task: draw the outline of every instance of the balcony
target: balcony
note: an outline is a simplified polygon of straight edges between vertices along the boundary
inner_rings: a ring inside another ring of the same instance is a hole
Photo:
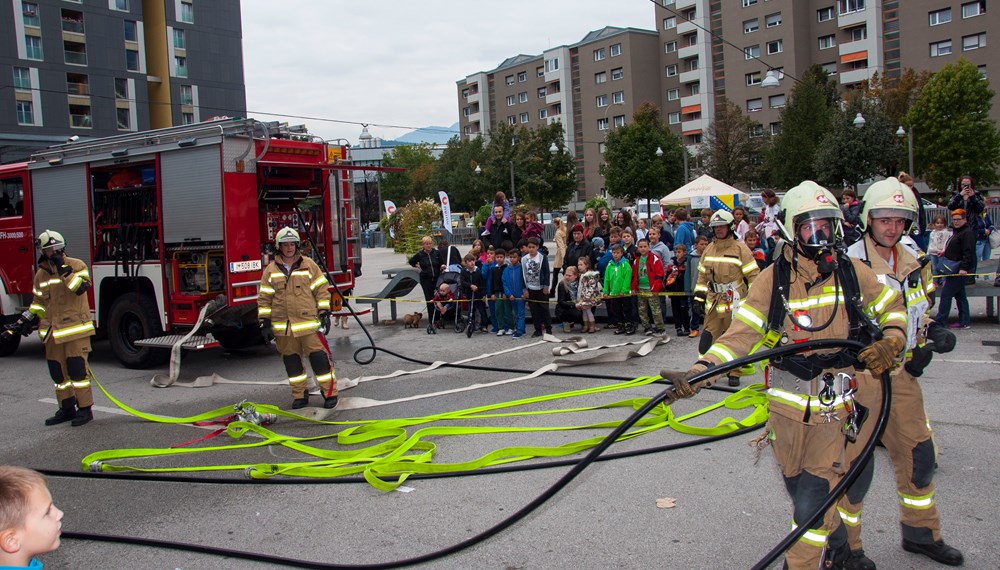
[[[856,83],[870,79],[876,71],[880,71],[877,67],[866,67],[868,68],[839,72],[837,77],[841,85],[846,85]]]
[[[685,8],[693,7],[697,4],[697,0],[676,0],[674,7],[677,11],[679,11]]]
[[[838,45],[838,54],[841,56],[859,52],[866,51],[870,54],[876,54],[878,51],[878,38],[870,36],[868,38],[861,40],[842,43]]]
[[[551,105],[561,103],[564,101],[563,94],[561,91],[553,93],[547,93],[545,99],[545,105]]]
[[[678,58],[682,60],[692,57],[700,56],[702,52],[702,44],[699,43],[694,45],[688,46],[679,47],[676,53]]]
[[[91,115],[87,114],[84,115],[80,114],[70,114],[70,126],[77,128],[92,128],[92,119]]]
[[[838,16],[837,24],[839,28],[851,27],[866,22],[868,17],[874,14],[874,9],[867,9],[844,14]],[[875,29],[874,26],[869,29]]]
[[[73,34],[83,35],[85,32],[84,24],[82,20],[70,20],[64,18],[62,21],[62,31]]]
[[[64,60],[66,64],[83,65],[83,66],[87,65],[87,56],[86,52],[70,51],[66,50],[68,51],[64,51]]]
[[[709,119],[704,117],[697,119],[684,121],[682,115],[681,130],[683,133],[687,133],[691,131],[698,131],[707,132],[710,123]]]
[[[684,84],[702,80],[707,78],[708,69],[700,68],[683,72],[679,74],[679,81]],[[707,88],[707,84],[702,86]]]
[[[67,94],[71,95],[82,96],[90,96],[88,83],[67,83]]]
[[[702,94],[691,95],[680,98],[680,104],[682,108],[689,107],[693,105],[700,105],[703,113],[707,112],[709,99],[709,95],[705,93],[700,93]]]

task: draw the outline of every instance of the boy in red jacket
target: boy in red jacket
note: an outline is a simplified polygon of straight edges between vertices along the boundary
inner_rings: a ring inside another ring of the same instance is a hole
[[[650,251],[648,240],[644,238],[638,241],[638,253],[633,264],[631,289],[637,294],[639,316],[646,336],[664,333],[662,315],[659,309],[659,301],[658,296],[663,287],[664,274],[662,262],[656,254]],[[649,313],[653,314],[653,327],[650,327],[650,320]]]

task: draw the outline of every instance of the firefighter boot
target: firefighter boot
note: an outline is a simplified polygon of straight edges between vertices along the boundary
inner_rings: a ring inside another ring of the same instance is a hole
[[[329,397],[325,397],[323,407],[326,409],[332,409],[336,407],[338,403],[338,395],[334,395]]]
[[[728,379],[728,385],[731,387],[739,387],[740,385],[740,377],[738,376],[729,376]]]
[[[92,407],[88,406],[79,408],[76,413],[71,422],[71,426],[76,427],[81,426],[89,422],[93,419]]]
[[[849,557],[844,561],[843,566],[844,570],[876,570],[876,564],[866,556],[863,549],[851,550]]]
[[[309,393],[307,392],[300,397],[293,399],[291,406],[292,409],[300,409],[306,407],[309,403]]]
[[[905,551],[922,554],[940,563],[951,566],[959,566],[963,564],[964,558],[960,551],[948,545],[942,540],[925,544],[903,539],[902,546]]]
[[[45,426],[51,426],[73,420],[76,414],[76,398],[71,396],[61,401],[59,410],[52,417],[45,419]]]

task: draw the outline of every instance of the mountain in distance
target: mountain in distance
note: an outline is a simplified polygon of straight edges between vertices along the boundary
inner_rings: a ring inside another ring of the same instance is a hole
[[[394,142],[406,144],[418,144],[422,143],[437,144],[446,144],[451,138],[459,133],[459,125],[457,122],[449,127],[437,126],[429,126],[418,129],[405,134],[395,139]]]

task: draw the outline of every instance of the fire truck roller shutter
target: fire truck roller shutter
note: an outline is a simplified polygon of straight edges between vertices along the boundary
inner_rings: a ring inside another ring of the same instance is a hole
[[[161,153],[161,172],[164,242],[169,243],[190,242],[194,237],[203,241],[223,242],[222,205],[222,173],[220,165],[220,145],[206,146]]]
[[[89,218],[78,213],[88,211],[87,195],[89,191],[85,164],[50,166],[33,170],[32,175],[33,184],[32,203],[35,228],[52,229],[63,235],[67,243],[66,251],[68,255],[80,259],[89,267],[92,263],[88,224]]]

